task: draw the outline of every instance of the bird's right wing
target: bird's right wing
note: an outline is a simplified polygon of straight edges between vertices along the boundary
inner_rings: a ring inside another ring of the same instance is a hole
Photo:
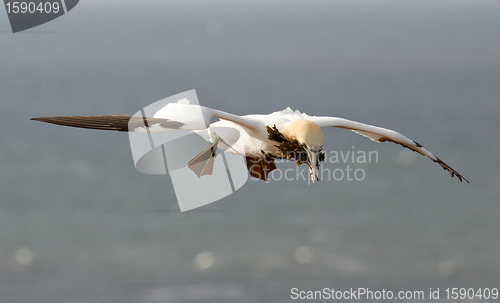
[[[470,182],[456,171],[437,157],[428,151],[420,144],[395,131],[388,129],[362,123],[337,117],[322,117],[308,116],[307,119],[313,121],[320,127],[333,127],[349,129],[356,133],[366,137],[377,142],[392,142],[400,145],[427,157],[449,172],[452,177],[456,176],[460,181],[464,180],[468,183]]]

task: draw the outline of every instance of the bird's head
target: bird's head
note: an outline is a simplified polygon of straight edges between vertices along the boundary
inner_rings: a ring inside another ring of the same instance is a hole
[[[286,128],[283,133],[287,137],[296,139],[302,146],[307,154],[307,163],[310,169],[310,174],[313,184],[317,179],[317,172],[316,168],[319,160],[319,155],[324,143],[324,138],[323,133],[321,129],[317,124],[312,121],[306,120],[297,120],[290,123]]]

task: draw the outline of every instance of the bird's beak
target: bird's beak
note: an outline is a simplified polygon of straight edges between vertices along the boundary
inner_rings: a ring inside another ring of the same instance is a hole
[[[310,169],[310,176],[313,183],[314,183],[318,180],[317,173],[317,167],[319,151],[312,151],[308,148],[306,147],[305,149],[307,153],[308,158],[308,162],[307,163]]]

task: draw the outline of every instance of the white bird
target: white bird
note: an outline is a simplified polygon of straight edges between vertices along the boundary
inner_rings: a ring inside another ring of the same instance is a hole
[[[293,111],[289,108],[266,115],[257,114],[240,116],[202,106],[189,104],[184,98],[177,103],[170,103],[156,112],[152,118],[143,118],[124,115],[43,117],[31,119],[55,124],[74,127],[119,131],[152,132],[169,131],[175,129],[193,131],[211,143],[211,146],[188,163],[188,167],[199,177],[211,174],[218,146],[227,152],[244,156],[250,175],[268,182],[268,174],[277,167],[273,161],[278,157],[305,163],[309,166],[311,179],[314,183],[317,179],[317,170],[319,166],[324,142],[323,129],[329,127],[349,129],[376,142],[392,142],[401,145],[429,158],[461,181],[464,180],[469,183],[467,179],[415,141],[409,139],[396,131],[336,117],[318,116],[309,116],[298,111]],[[298,151],[305,151],[304,155],[292,155]],[[217,122],[209,123],[213,117],[218,118]],[[290,151],[291,157],[287,155]],[[290,146],[294,146],[292,151]]]

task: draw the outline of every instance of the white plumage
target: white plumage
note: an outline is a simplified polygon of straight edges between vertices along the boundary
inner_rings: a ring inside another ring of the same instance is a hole
[[[450,173],[452,177],[456,175],[460,181],[467,180],[452,168],[424,148],[418,143],[393,130],[365,124],[341,118],[322,116],[312,116],[288,109],[264,115],[257,114],[240,116],[202,106],[190,104],[185,98],[176,103],[170,103],[156,112],[152,118],[144,118],[148,123],[140,123],[129,116],[52,117],[34,118],[35,120],[62,125],[77,127],[125,131],[143,132],[147,130],[151,132],[169,131],[173,129],[189,130],[195,132],[211,143],[215,142],[215,138],[219,138],[217,145],[227,152],[246,157],[249,170],[253,177],[250,159],[263,160],[263,153],[275,156],[281,156],[281,151],[277,148],[278,142],[270,140],[267,126],[271,127],[275,126],[287,139],[298,141],[307,153],[307,163],[310,169],[312,181],[316,181],[316,166],[318,162],[318,156],[324,143],[322,129],[332,127],[348,129],[377,142],[394,142],[428,157]],[[268,167],[261,161],[260,167],[266,177],[260,179],[267,180],[267,173],[275,169]],[[210,123],[212,118],[219,118],[216,122]],[[128,122],[126,126],[121,124]]]

